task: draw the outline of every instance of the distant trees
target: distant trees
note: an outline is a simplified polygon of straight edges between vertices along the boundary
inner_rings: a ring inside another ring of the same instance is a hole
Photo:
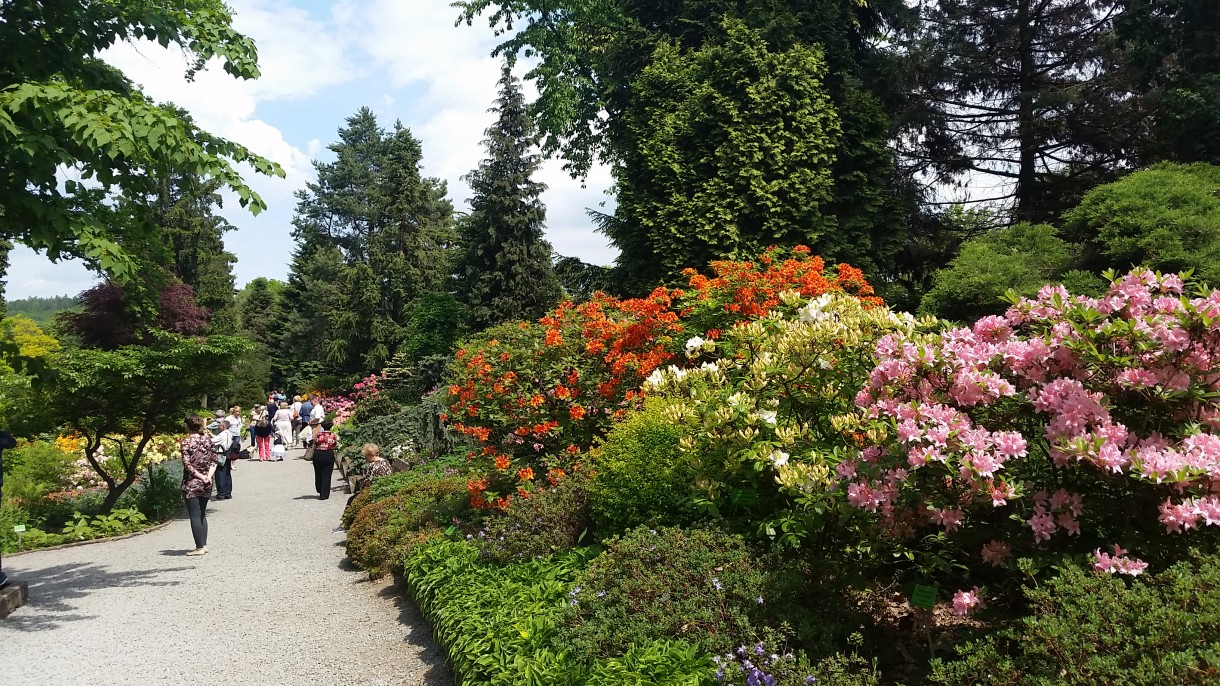
[[[332,163],[315,162],[318,180],[299,192],[293,235],[296,246],[287,286],[280,306],[278,351],[297,360],[316,361],[335,374],[348,376],[379,369],[396,353],[405,336],[405,328],[419,299],[440,289],[450,274],[454,214],[443,181],[421,176],[422,149],[418,140],[399,122],[389,131],[381,129],[369,108],[361,108],[339,131],[339,141],[329,147],[337,157]]]

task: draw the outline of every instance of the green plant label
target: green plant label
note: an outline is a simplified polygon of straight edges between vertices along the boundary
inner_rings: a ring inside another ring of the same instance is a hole
[[[26,531],[26,526],[24,525],[16,525],[13,527],[13,531],[17,533],[22,533]]]
[[[445,531],[445,535],[448,536],[452,536],[455,531],[456,531],[456,527],[451,525]]]
[[[938,591],[936,587],[918,584],[914,588],[911,596],[910,601],[913,606],[924,609],[931,609],[935,603]]]
[[[732,490],[731,497],[732,503],[736,505],[753,505],[757,503],[758,498],[756,489],[744,489],[740,488]]]

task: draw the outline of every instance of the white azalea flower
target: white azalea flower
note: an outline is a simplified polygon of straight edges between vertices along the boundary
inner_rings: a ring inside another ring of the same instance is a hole
[[[758,413],[759,419],[768,424],[774,426],[777,422],[777,412],[770,410],[760,410]]]
[[[789,463],[790,454],[780,450],[774,450],[768,458],[777,469],[785,466]]]
[[[700,368],[705,371],[713,373],[719,371],[719,368],[716,362],[704,362]]]
[[[800,320],[806,323],[812,323],[826,318],[830,316],[824,309],[831,303],[832,297],[828,294],[824,294],[810,301],[806,306],[799,311],[799,315]]]
[[[692,352],[702,347],[706,342],[704,339],[698,336],[694,336],[685,343],[685,347],[688,352]]]
[[[653,371],[649,377],[645,380],[645,384],[658,388],[662,387],[665,381],[665,377],[662,371],[658,368]]]

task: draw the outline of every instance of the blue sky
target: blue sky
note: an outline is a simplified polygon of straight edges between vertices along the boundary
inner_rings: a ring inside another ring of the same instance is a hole
[[[208,69],[191,84],[184,81],[185,62],[180,52],[145,43],[118,46],[104,57],[121,68],[153,98],[184,106],[205,129],[241,143],[285,166],[287,179],[269,179],[247,174],[247,179],[271,208],[256,218],[229,201],[222,213],[238,230],[226,236],[226,247],[238,257],[235,273],[239,287],[257,276],[285,279],[291,252],[289,232],[294,205],[293,192],[313,178],[312,159],[325,159],[343,121],[363,105],[371,108],[387,129],[398,118],[423,142],[425,174],[447,180],[454,204],[463,209],[470,193],[460,178],[483,158],[482,133],[494,120],[486,110],[493,105],[500,66],[489,54],[497,41],[486,24],[454,27],[457,13],[448,0],[230,0],[237,28],[258,44],[263,78],[252,82],[235,81],[218,68]],[[616,255],[604,237],[592,231],[585,208],[612,209],[608,169],[596,168],[585,182],[569,179],[558,160],[547,161],[537,178],[550,187],[543,198],[548,210],[547,237],[560,253],[607,265]],[[95,277],[71,262],[55,264],[20,246],[11,255],[6,298],[75,294],[89,287]]]

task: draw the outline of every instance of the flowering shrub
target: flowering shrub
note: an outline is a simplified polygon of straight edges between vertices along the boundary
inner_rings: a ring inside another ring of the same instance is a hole
[[[690,268],[683,272],[689,279],[689,287],[677,301],[686,330],[716,339],[718,333],[744,321],[760,318],[781,304],[781,295],[792,290],[807,300],[828,293],[844,293],[858,297],[868,306],[882,305],[860,270],[842,263],[828,273],[821,257],[812,255],[806,246],[798,246],[790,250],[771,247],[755,261],[720,260],[711,262],[712,277],[705,276]]]
[[[581,460],[579,455],[630,409],[639,407],[641,382],[684,350],[715,340],[736,325],[764,315],[779,304],[782,293],[791,291],[808,298],[835,291],[852,294],[868,305],[879,303],[858,270],[842,264],[830,275],[819,257],[810,257],[807,247],[788,252],[772,248],[755,262],[718,261],[712,264],[712,278],[689,271],[690,290],[655,289],[647,298],[621,300],[599,293],[583,304],[565,302],[537,323],[505,324],[486,331],[459,350],[451,371],[448,420],[454,428],[481,443],[480,458],[488,465],[489,479],[471,482],[471,492],[476,504],[506,506],[514,493],[526,496],[542,484],[559,479]]]
[[[506,506],[514,494],[527,495],[542,483],[556,482],[579,465],[581,452],[607,431],[613,419],[639,404],[639,384],[659,365],[673,357],[674,338],[682,330],[671,307],[672,296],[661,288],[645,299],[620,300],[600,294],[580,306],[567,301],[537,323],[504,324],[487,330],[458,351],[451,372],[454,381],[449,390],[449,422],[454,429],[475,439],[482,446],[479,455],[492,477],[470,483],[474,504]]]
[[[871,515],[887,536],[907,539],[926,529],[940,529],[960,543],[959,565],[1010,567],[1018,554],[1089,553],[1097,571],[1137,576],[1148,566],[1118,546],[1168,561],[1183,548],[1171,538],[1200,527],[1220,525],[1220,437],[1214,434],[1220,418],[1220,291],[1183,295],[1192,289],[1178,277],[1137,270],[1115,281],[1101,299],[1070,295],[1061,287],[1045,286],[1036,298],[1017,301],[1004,317],[985,317],[972,326],[933,334],[887,335],[876,344],[877,365],[856,400],[866,420],[860,426],[870,443],[836,468],[850,505]],[[968,612],[978,595],[962,591],[954,604]]]
[[[694,464],[700,504],[715,514],[747,516],[770,535],[794,543],[819,526],[817,521],[832,512],[839,499],[830,490],[842,452],[864,437],[845,434],[838,418],[854,410],[852,400],[873,367],[872,349],[882,336],[914,333],[919,325],[910,315],[896,315],[885,307],[869,306],[871,301],[843,294],[825,294],[809,300],[793,290],[782,294],[767,317],[726,330],[721,341],[702,341],[688,347],[688,357],[702,365],[687,370],[674,367],[656,371],[644,388],[673,400],[666,411],[672,426],[694,425],[679,442],[687,460]]]

